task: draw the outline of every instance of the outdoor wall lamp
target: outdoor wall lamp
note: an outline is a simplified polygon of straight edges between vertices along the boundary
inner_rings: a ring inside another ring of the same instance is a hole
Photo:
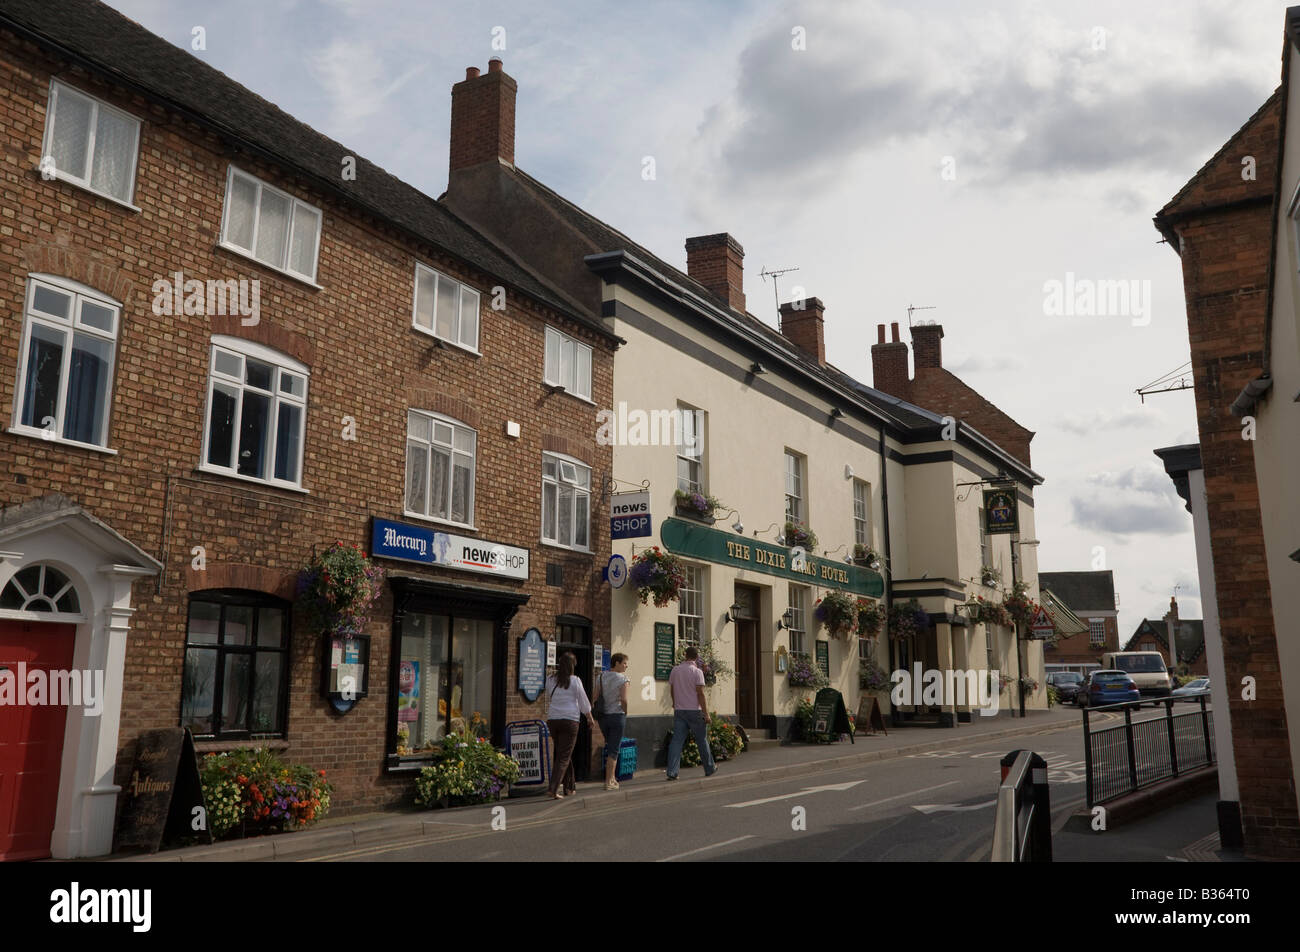
[[[765,367],[760,362],[755,362],[751,365],[749,373],[755,375],[764,374],[767,372]]]
[[[777,630],[790,629],[793,619],[792,611],[788,608],[777,622]]]
[[[823,552],[823,557],[829,558],[839,551],[848,549],[848,545],[847,543],[833,550]],[[852,553],[847,553],[844,557],[844,561],[851,564],[853,561]]]
[[[739,613],[742,609],[741,605],[737,603],[733,603],[724,615],[724,621],[727,623],[732,623],[739,620]]]
[[[753,533],[755,537],[757,537],[784,523],[774,522],[766,528],[762,530],[754,530]],[[778,544],[783,544],[783,539],[782,535],[777,537]]]
[[[722,514],[722,518],[732,515],[736,517],[735,521],[731,525],[732,530],[739,534],[743,535],[744,529],[738,510],[732,509]]]

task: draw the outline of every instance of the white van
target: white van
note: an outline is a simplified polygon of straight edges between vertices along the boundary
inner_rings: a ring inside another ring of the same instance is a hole
[[[1171,683],[1163,655],[1156,651],[1136,651],[1132,652],[1109,652],[1102,654],[1102,668],[1116,669],[1126,672],[1136,684],[1143,699],[1166,698],[1171,695]]]

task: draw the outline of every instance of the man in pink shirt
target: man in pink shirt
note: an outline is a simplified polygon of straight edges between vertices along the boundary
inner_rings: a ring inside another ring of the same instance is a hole
[[[698,652],[694,646],[688,646],[685,651],[685,660],[671,670],[669,681],[674,707],[674,725],[668,754],[667,779],[672,782],[678,779],[682,751],[688,731],[694,735],[707,778],[717,771],[707,738],[708,712],[704,689],[705,681],[703,672],[697,664]]]

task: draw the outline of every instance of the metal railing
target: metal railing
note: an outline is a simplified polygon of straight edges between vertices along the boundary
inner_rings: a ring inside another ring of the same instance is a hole
[[[1050,862],[1052,857],[1050,801],[1046,761],[1040,756],[1026,749],[1010,752],[1001,762],[1003,779],[998,791],[993,845],[991,858],[993,862]]]
[[[1181,699],[1161,698],[1165,713],[1134,722],[1130,703],[1083,708],[1083,716],[1087,806],[1102,804],[1150,785],[1214,763],[1213,713],[1207,706],[1209,692],[1192,696],[1199,706],[1182,714],[1176,710]],[[1123,709],[1124,722],[1113,726],[1095,727],[1089,721],[1090,713]]]

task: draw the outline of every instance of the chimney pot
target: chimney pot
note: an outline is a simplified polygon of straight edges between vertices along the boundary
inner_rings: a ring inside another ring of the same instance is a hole
[[[476,67],[471,66],[466,68],[466,80],[477,78],[480,74],[480,70]]]
[[[886,333],[884,324],[878,324],[878,343],[883,344],[886,342]]]
[[[503,60],[499,57],[492,57],[489,61],[488,68],[490,73],[497,73],[502,71],[503,67]]]
[[[746,308],[743,286],[743,247],[729,233],[719,233],[711,235],[693,237],[686,239],[687,271],[690,277],[701,284],[712,293],[725,300],[731,309],[744,313]]]
[[[892,336],[892,341],[896,343],[900,341],[899,326],[898,322],[891,322]]]

